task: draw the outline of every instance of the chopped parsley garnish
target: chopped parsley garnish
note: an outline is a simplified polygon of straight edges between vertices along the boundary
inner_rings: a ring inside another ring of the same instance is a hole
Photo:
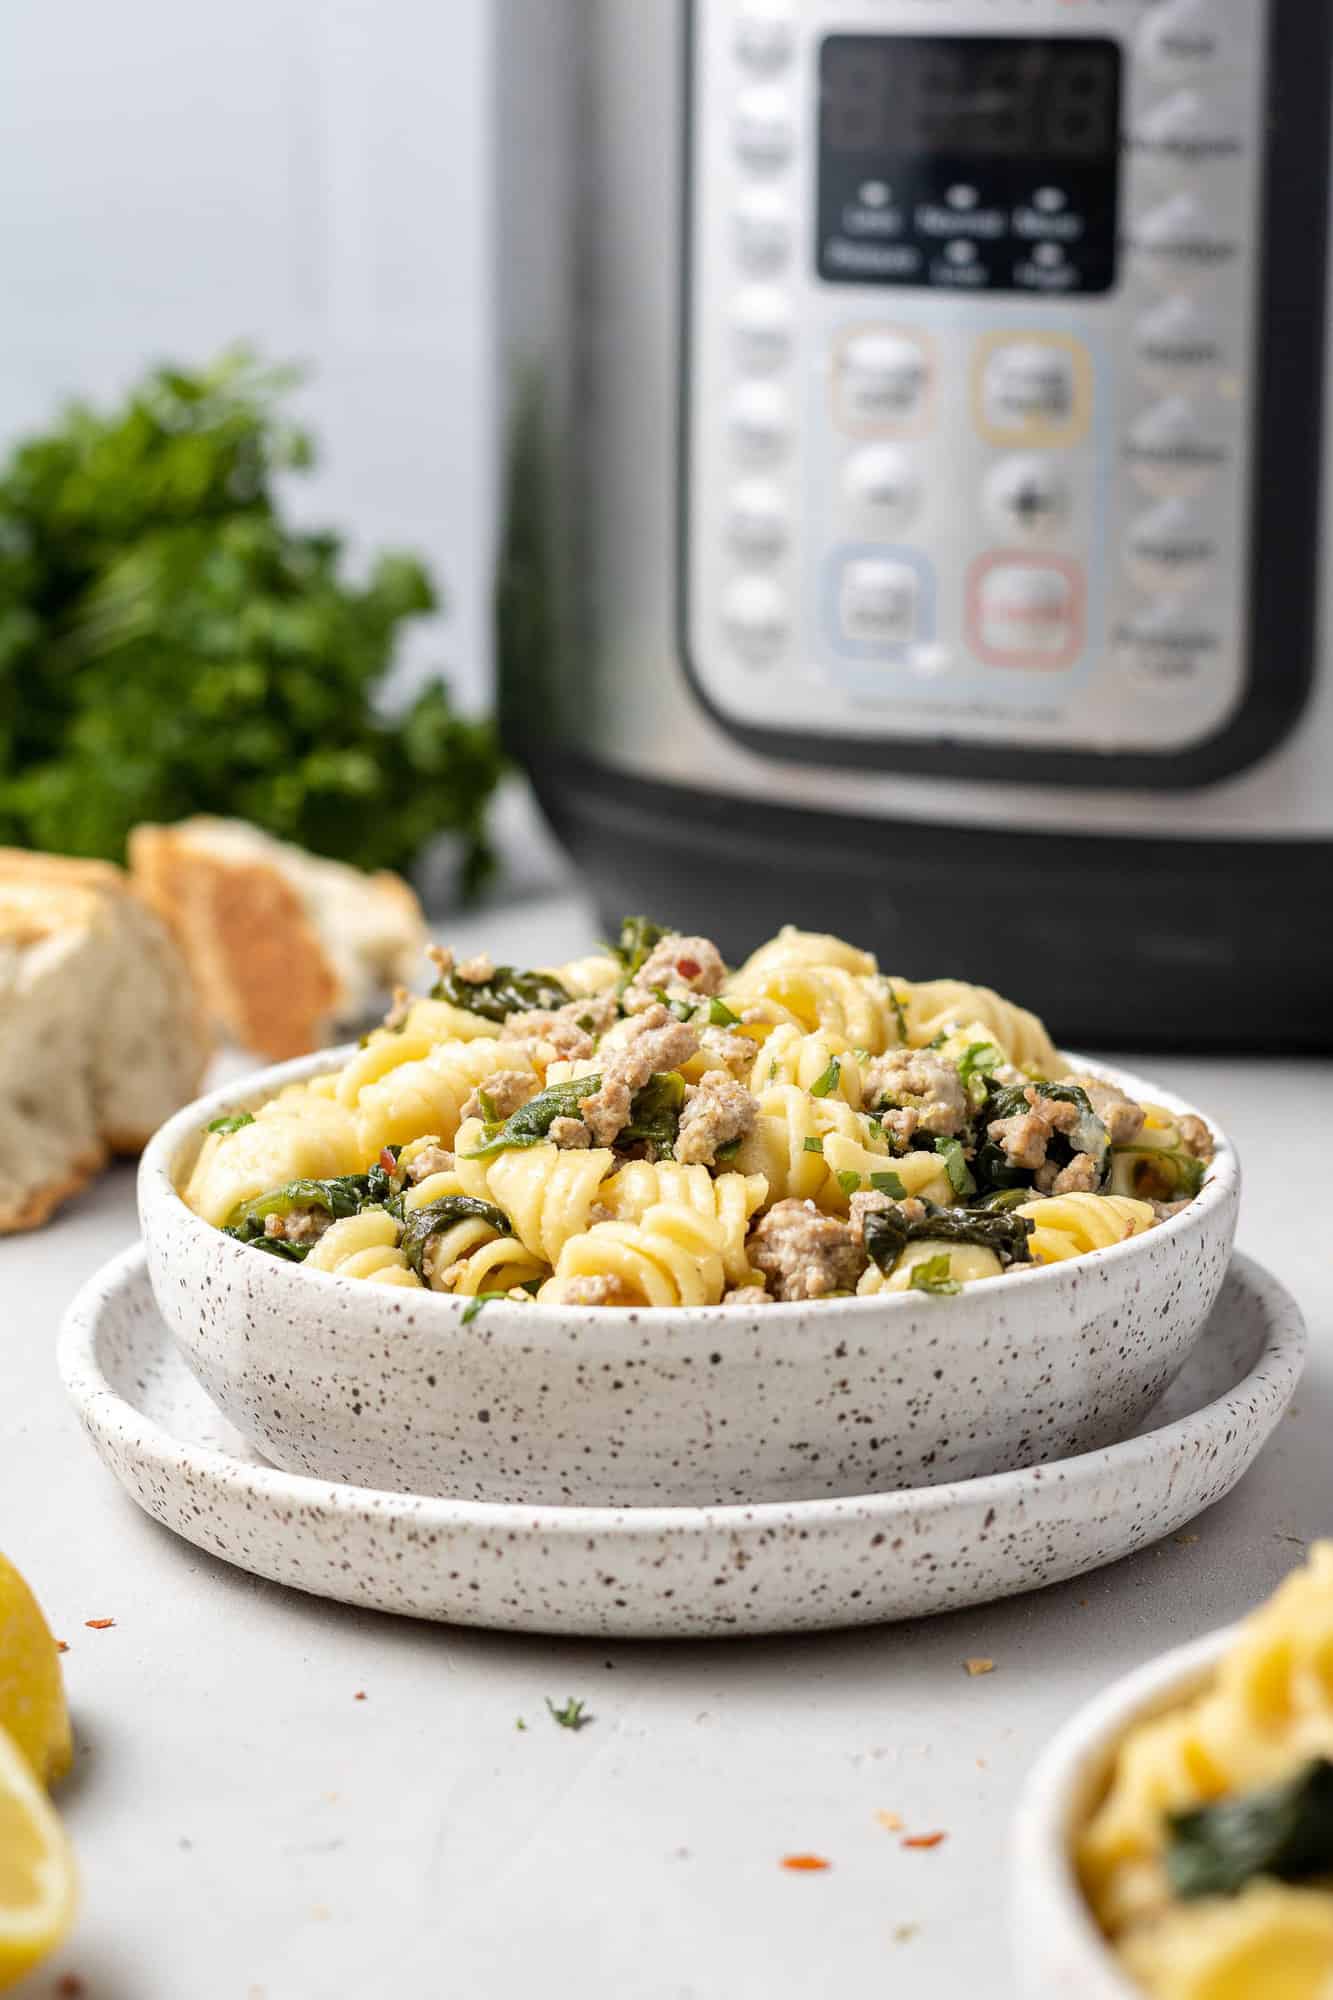
[[[911,1269],[909,1287],[935,1296],[952,1296],[961,1292],[962,1285],[951,1277],[951,1256],[946,1252],[920,1262]]]
[[[818,1136],[807,1136],[803,1141],[803,1152],[822,1155],[824,1151],[824,1143],[822,1138]]]
[[[219,1117],[209,1122],[205,1128],[206,1133],[228,1135],[255,1122],[254,1114],[248,1111]]]
[[[900,1044],[906,1046],[909,1039],[907,1016],[904,1002],[890,981],[886,981],[888,999],[896,1018]]]
[[[843,1194],[849,1197],[860,1190],[862,1182],[862,1176],[858,1172],[848,1169],[838,1171],[836,1177],[840,1188]]]
[[[718,1146],[714,1156],[715,1162],[726,1164],[734,1161],[740,1152],[742,1140],[738,1137]]]
[[[838,1058],[834,1056],[830,1060],[827,1067],[811,1087],[811,1094],[818,1098],[825,1098],[838,1088],[841,1076],[841,1066]]]
[[[711,1026],[730,1028],[741,1024],[741,1017],[730,1009],[722,1000],[715,997],[709,999],[708,1010],[708,1021]]]
[[[656,924],[642,916],[624,918],[621,925],[618,942],[608,948],[609,954],[618,960],[623,969],[618,988],[622,991],[628,986],[659,943],[674,933],[673,928]]]
[[[548,1696],[545,1704],[553,1719],[559,1726],[576,1732],[591,1723],[594,1718],[586,1712],[586,1701],[570,1696],[562,1707],[557,1707]]]
[[[957,1138],[936,1138],[935,1150],[942,1159],[953,1191],[960,1198],[976,1193],[976,1182],[969,1169],[962,1144]]]
[[[1004,1060],[1001,1050],[994,1043],[975,1043],[968,1046],[957,1063],[958,1076],[974,1108],[984,1102],[991,1077]]]
[[[907,1191],[899,1175],[892,1171],[881,1171],[870,1174],[870,1184],[871,1188],[896,1200],[904,1200],[908,1198]]]

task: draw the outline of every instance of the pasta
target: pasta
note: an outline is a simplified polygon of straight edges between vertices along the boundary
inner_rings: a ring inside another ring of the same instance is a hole
[[[1031,1220],[1034,1226],[1029,1246],[1034,1260],[1044,1263],[1059,1262],[1119,1243],[1152,1227],[1156,1217],[1150,1204],[1123,1197],[1076,1193],[1058,1197],[1049,1197],[1020,1205],[1016,1213]]]
[[[461,1296],[597,1306],[709,1305],[916,1293],[945,1297],[1015,1270],[1104,1251],[1157,1224],[1199,1192],[1213,1148],[1203,1121],[1136,1103],[1099,1078],[1070,1075],[1039,1018],[987,989],[948,979],[919,983],[883,975],[873,955],[839,939],[789,927],[731,972],[714,943],[629,918],[614,949],[532,972],[436,951],[439,979],[428,998],[397,997],[391,1017],[340,1065],[207,1134],[183,1191],[198,1213],[252,1249],[337,1274]]]
[[[334,1222],[312,1247],[307,1258],[308,1267],[344,1277],[384,1285],[420,1288],[421,1280],[411,1269],[399,1243],[399,1230],[392,1217],[384,1210],[369,1210]]]
[[[1307,1782],[1333,1754],[1333,1543],[1324,1543],[1246,1624],[1207,1688],[1177,1709],[1135,1726],[1119,1749],[1104,1796],[1078,1838],[1076,1857],[1086,1896],[1128,1971],[1154,2000],[1245,2000],[1260,1993],[1284,2000],[1324,2000],[1333,1987],[1333,1822],[1327,1815],[1327,1787]]]

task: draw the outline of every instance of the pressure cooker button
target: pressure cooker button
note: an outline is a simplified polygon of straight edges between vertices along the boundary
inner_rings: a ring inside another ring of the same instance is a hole
[[[984,559],[974,574],[972,597],[973,642],[981,656],[991,665],[1015,668],[1058,668],[1072,664],[1082,645],[1081,595],[1073,568],[1064,564],[1012,561],[1002,557]]]
[[[767,87],[756,87],[742,92],[738,102],[735,127],[735,142],[738,153],[746,165],[758,171],[777,170],[789,160],[794,146],[794,130],[789,99],[783,90]]]
[[[1145,63],[1164,75],[1186,74],[1219,66],[1233,53],[1217,0],[1161,0],[1150,11],[1141,31],[1140,50]]]
[[[734,241],[737,258],[743,267],[756,275],[769,273],[781,268],[790,254],[792,238],[792,219],[789,204],[776,189],[761,186],[747,189],[737,203],[734,225]]]
[[[784,6],[748,6],[737,19],[735,30],[735,49],[739,61],[756,71],[769,72],[780,70],[790,59],[794,48],[794,30],[792,21]]]
[[[1219,636],[1204,622],[1176,603],[1168,602],[1123,621],[1113,632],[1113,653],[1118,667],[1131,687],[1156,697],[1189,694],[1214,665],[1221,651]]]
[[[1000,461],[988,477],[985,490],[986,509],[997,528],[1006,535],[1032,541],[1060,530],[1068,517],[1071,502],[1068,486],[1050,455],[1013,456]]]
[[[1197,587],[1207,576],[1219,554],[1216,538],[1190,501],[1169,498],[1139,518],[1130,528],[1126,546],[1127,567],[1134,582],[1147,592],[1181,592]]]
[[[723,622],[728,639],[738,655],[751,665],[768,665],[779,657],[785,645],[789,627],[787,604],[783,592],[774,582],[762,577],[742,577],[730,586],[723,601]]]
[[[742,293],[736,305],[733,326],[735,352],[738,365],[743,369],[764,372],[779,368],[787,358],[791,341],[791,315],[784,295],[779,290],[763,287],[753,287]]]
[[[1129,149],[1139,158],[1165,167],[1194,166],[1237,156],[1243,151],[1244,141],[1237,127],[1240,117],[1239,109],[1229,106],[1214,93],[1207,94],[1191,87],[1179,88],[1149,108],[1129,133]]]
[[[886,330],[858,332],[844,339],[834,364],[835,402],[840,423],[854,431],[895,427],[915,419],[924,404],[930,381],[930,363],[921,342],[908,335]]]
[[[1079,420],[1077,377],[1072,350],[1065,346],[1038,341],[1019,341],[995,346],[986,361],[982,381],[982,398],[985,427],[993,441],[1017,443],[1070,433]]]
[[[844,564],[839,595],[839,614],[842,637],[849,642],[891,647],[908,645],[917,637],[919,576],[911,565],[885,558],[856,558]]]
[[[734,395],[731,412],[731,436],[740,457],[757,462],[767,462],[779,458],[786,449],[790,434],[790,408],[787,396],[777,385],[763,382],[741,384]]]
[[[1125,244],[1149,273],[1165,270],[1175,273],[1212,271],[1236,258],[1240,245],[1235,230],[1224,221],[1211,215],[1195,195],[1183,189],[1128,223]]]
[[[743,558],[753,560],[772,560],[782,552],[787,543],[788,527],[786,510],[780,490],[762,481],[743,482],[733,490],[728,511],[728,535],[733,549]]]
[[[889,444],[864,446],[848,460],[844,473],[844,492],[853,506],[873,514],[877,529],[886,535],[897,532],[907,525],[916,513],[920,502],[920,483],[911,454],[899,447]]]
[[[1225,365],[1225,352],[1220,328],[1213,315],[1197,301],[1183,294],[1173,295],[1141,317],[1134,328],[1134,343],[1141,376],[1153,386],[1166,390],[1195,387],[1212,379]]]
[[[1125,440],[1124,456],[1141,489],[1159,498],[1191,498],[1203,492],[1213,477],[1227,464],[1228,447],[1203,424],[1195,406],[1185,398],[1169,397],[1154,404],[1137,419]]]

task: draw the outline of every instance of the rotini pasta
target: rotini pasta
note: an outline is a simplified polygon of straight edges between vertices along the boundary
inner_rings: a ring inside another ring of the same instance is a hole
[[[1067,1071],[1040,1018],[988,989],[952,980],[936,980],[907,987],[908,1036],[914,1046],[925,1047],[938,1035],[948,1035],[965,1023],[981,1023],[1010,1063],[1048,1079],[1062,1077]]]
[[[1154,1212],[1149,1204],[1126,1198],[1074,1192],[1060,1197],[1049,1197],[1022,1204],[1016,1212],[1032,1221],[1031,1254],[1037,1262],[1052,1263],[1087,1254],[1092,1250],[1108,1248],[1154,1226]]]
[[[1289,2000],[1324,2000],[1333,1987],[1333,1834],[1325,1810],[1300,1833],[1300,1813],[1315,1810],[1323,1789],[1309,1780],[1333,1754],[1333,1542],[1316,1545],[1309,1561],[1246,1624],[1207,1688],[1173,1711],[1136,1725],[1119,1748],[1105,1795],[1076,1840],[1076,1860],[1090,1905],[1130,1973],[1154,2000],[1250,2000],[1261,1993]]]
[[[986,989],[947,979],[916,984],[882,975],[872,954],[834,937],[787,927],[732,974],[711,941],[628,919],[614,949],[536,972],[436,952],[440,979],[430,999],[399,997],[390,1020],[342,1063],[206,1136],[184,1192],[197,1211],[248,1246],[290,1263],[485,1300],[494,1295],[582,1304],[700,1304],[923,1292],[944,1296],[1022,1265],[1087,1255],[1155,1225],[1202,1185],[1213,1143],[1202,1121],[1139,1105],[1096,1077],[1071,1077],[1038,1018]]]
[[[410,1267],[403,1251],[398,1246],[400,1232],[393,1218],[384,1210],[368,1209],[362,1213],[334,1222],[313,1245],[306,1260],[309,1267],[347,1278],[388,1286],[419,1288],[422,1281]]]
[[[637,1223],[602,1222],[564,1242],[554,1274],[537,1296],[558,1301],[568,1297],[569,1280],[611,1280],[618,1288],[617,1304],[709,1306],[720,1302],[725,1284],[722,1225],[685,1205],[666,1203],[650,1207]]]
[[[641,1221],[650,1208],[665,1204],[690,1208],[721,1227],[721,1250],[726,1278],[733,1287],[754,1283],[755,1275],[744,1250],[750,1221],[768,1198],[768,1185],[763,1176],[730,1171],[713,1177],[705,1166],[631,1160],[600,1186],[598,1202],[617,1221]]]

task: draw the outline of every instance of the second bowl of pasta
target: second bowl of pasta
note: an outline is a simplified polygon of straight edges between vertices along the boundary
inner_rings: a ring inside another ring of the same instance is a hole
[[[194,1370],[233,1424],[282,1468],[372,1487],[488,1500],[639,1505],[802,1499],[934,1483],[1032,1464],[1113,1441],[1135,1426],[1181,1366],[1222,1282],[1234,1231],[1239,1175],[1226,1138],[1171,1094],[1056,1052],[1039,1019],[981,987],[893,979],[843,941],[790,931],[731,971],[709,941],[632,921],[613,950],[546,971],[438,959],[434,992],[395,1011],[362,1045],[274,1069],[186,1109],[156,1136],[141,1165],[140,1206],[157,1300]]]

